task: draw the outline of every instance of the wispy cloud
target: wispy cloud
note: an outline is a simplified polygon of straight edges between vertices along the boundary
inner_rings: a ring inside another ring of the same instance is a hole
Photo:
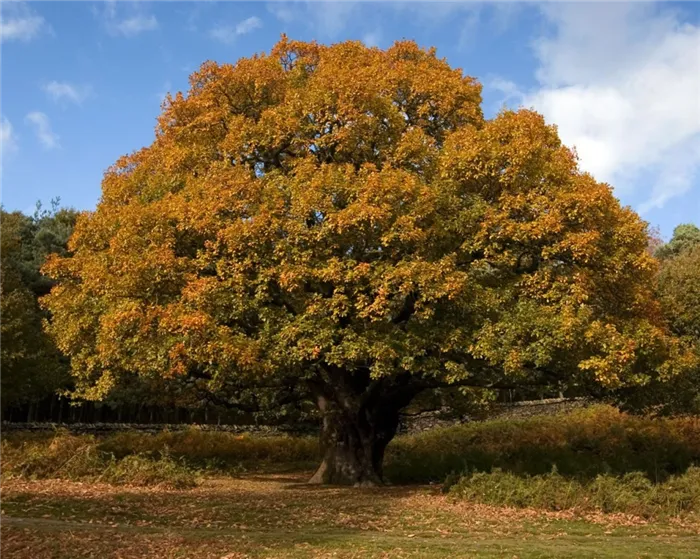
[[[524,97],[524,93],[515,82],[505,79],[500,76],[495,76],[491,75],[486,77],[483,83],[485,89],[492,90],[498,93],[499,99],[491,108],[497,111],[501,109],[505,106],[509,106],[522,104]]]
[[[2,148],[3,152],[13,150],[17,147],[15,134],[12,125],[8,119],[4,116],[0,118],[0,145]]]
[[[8,119],[4,117],[0,117],[0,173],[1,175],[6,158],[11,154],[17,151],[18,148],[16,136],[12,125]]]
[[[291,23],[297,18],[297,11],[293,8],[289,2],[271,2],[267,4],[267,11],[279,20],[285,23]]]
[[[151,31],[158,28],[158,22],[156,18],[153,14],[147,16],[142,14],[141,14],[119,21],[113,22],[110,28],[116,33],[128,37],[134,36],[146,31]]]
[[[209,35],[216,40],[226,44],[231,44],[240,36],[247,34],[257,29],[261,28],[263,24],[261,19],[255,16],[253,16],[239,22],[235,25],[223,26],[218,26],[213,28],[209,31]]]
[[[254,30],[262,27],[262,21],[257,16],[252,16],[238,23],[235,28],[236,35],[241,35],[246,34]]]
[[[4,42],[9,41],[17,41],[28,42],[37,37],[43,32],[50,32],[51,28],[42,16],[38,14],[30,8],[23,2],[4,2],[2,8],[2,17],[0,21],[0,41]]]
[[[25,119],[27,123],[33,126],[37,138],[46,149],[54,149],[60,147],[59,136],[52,131],[50,121],[48,117],[44,112],[34,111],[26,115]]]
[[[55,102],[68,101],[77,104],[81,104],[92,92],[92,87],[88,85],[75,85],[65,82],[51,81],[43,86],[43,89],[48,96]]]
[[[139,3],[128,3],[127,8],[131,11],[130,15],[124,15],[124,11],[121,6],[118,8],[116,0],[108,0],[103,3],[102,9],[93,6],[92,11],[96,18],[101,19],[108,33],[114,36],[132,37],[142,33],[155,30],[159,28],[159,23],[155,15],[145,13],[143,9]],[[120,4],[127,4],[126,2],[120,2]]]

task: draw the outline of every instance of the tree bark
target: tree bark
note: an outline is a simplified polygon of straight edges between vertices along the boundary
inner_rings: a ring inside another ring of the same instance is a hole
[[[399,417],[399,409],[390,402],[375,402],[356,406],[341,406],[324,396],[319,396],[317,400],[322,419],[320,442],[322,454],[322,462],[308,483],[315,484],[332,484],[362,486],[380,485],[384,483],[383,472],[383,462],[385,449],[396,433]]]

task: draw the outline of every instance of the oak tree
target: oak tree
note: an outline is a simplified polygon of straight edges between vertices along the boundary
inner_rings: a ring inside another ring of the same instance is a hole
[[[52,334],[70,358],[80,395],[100,399],[125,375],[188,379],[198,390],[235,405],[263,393],[269,406],[281,405],[299,395],[312,395],[322,418],[323,460],[312,482],[380,483],[384,450],[396,431],[400,410],[422,391],[444,385],[499,388],[533,385],[616,386],[673,374],[688,357],[665,329],[652,288],[656,264],[648,251],[647,226],[632,209],[621,207],[608,186],[579,171],[575,154],[560,143],[556,129],[531,110],[505,111],[492,120],[483,119],[479,83],[413,42],[398,42],[386,51],[351,42],[326,46],[283,39],[270,52],[228,64],[205,63],[190,77],[190,90],[165,101],[153,144],[120,159],[104,176],[101,201],[93,214],[82,217],[70,242],[74,258],[51,260],[45,269],[59,284],[44,301],[53,314]]]

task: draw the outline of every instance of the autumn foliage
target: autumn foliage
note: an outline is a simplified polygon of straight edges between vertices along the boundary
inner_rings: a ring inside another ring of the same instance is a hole
[[[608,186],[579,171],[575,154],[560,142],[556,129],[531,110],[505,111],[492,120],[483,119],[479,83],[412,42],[400,42],[385,51],[352,42],[326,46],[283,39],[269,53],[223,65],[207,62],[190,78],[190,91],[165,101],[153,144],[121,159],[104,175],[102,198],[95,213],[81,217],[71,241],[72,258],[52,258],[44,268],[59,284],[44,301],[54,318],[51,330],[61,349],[70,356],[79,394],[100,399],[129,374],[151,379],[188,379],[195,389],[221,402],[235,403],[243,390],[273,390],[271,405],[300,394],[314,397],[323,418],[324,462],[313,480],[328,482],[372,482],[381,479],[383,451],[395,432],[399,412],[419,391],[445,384],[490,387],[548,384],[593,391],[672,375],[691,359],[666,331],[652,288],[657,263],[649,253],[647,227],[633,210],[621,207]]]

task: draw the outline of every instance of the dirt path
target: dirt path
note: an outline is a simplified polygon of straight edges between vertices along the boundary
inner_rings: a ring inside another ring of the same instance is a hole
[[[700,550],[700,524],[695,522],[655,524],[622,515],[599,515],[581,518],[571,513],[546,513],[530,510],[512,510],[453,501],[434,487],[398,487],[363,489],[310,487],[303,483],[306,474],[290,476],[274,475],[208,479],[200,487],[185,492],[56,481],[3,482],[2,509],[2,558],[147,557],[219,558],[256,557],[544,557],[697,557]]]

